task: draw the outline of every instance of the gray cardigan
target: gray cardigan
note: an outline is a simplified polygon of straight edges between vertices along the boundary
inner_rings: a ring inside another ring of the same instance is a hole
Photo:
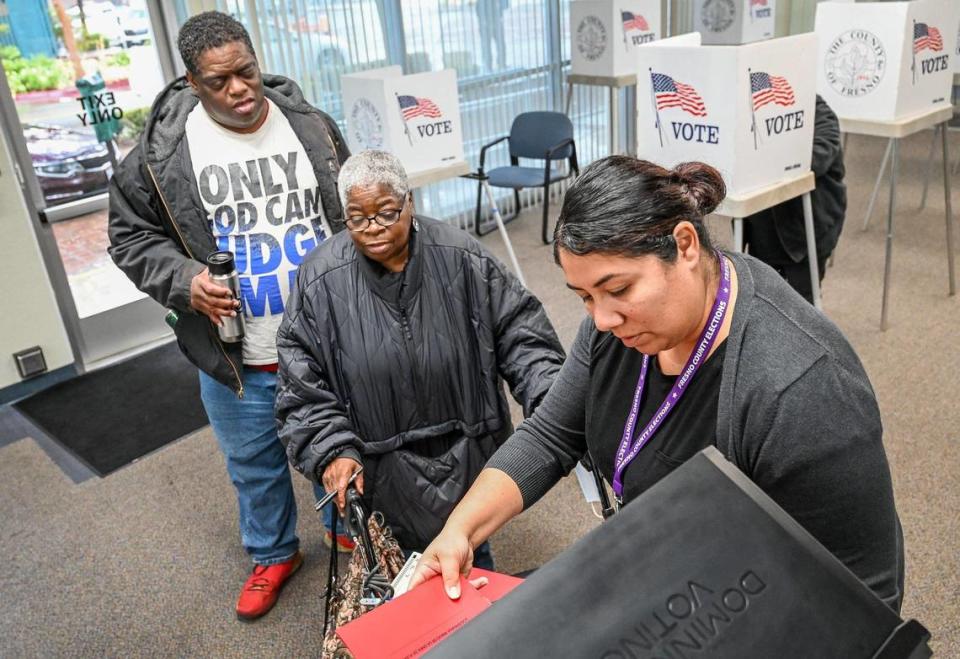
[[[772,269],[747,255],[729,254],[738,275],[739,291],[726,347],[718,404],[716,447],[822,543],[882,599],[898,611],[902,598],[903,568],[902,535],[895,509],[890,474],[882,442],[882,427],[875,395],[858,357],[837,327],[800,297]],[[520,487],[525,507],[529,507],[575,466],[585,452],[585,400],[591,376],[590,362],[594,343],[600,335],[589,317],[583,323],[559,376],[536,413],[523,423],[486,465],[507,473]],[[632,385],[623,395],[632,395]]]

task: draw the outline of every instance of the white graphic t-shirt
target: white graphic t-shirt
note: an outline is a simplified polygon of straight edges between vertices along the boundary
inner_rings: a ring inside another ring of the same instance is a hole
[[[256,133],[244,134],[231,131],[214,122],[199,103],[187,118],[186,131],[194,173],[203,205],[219,249],[234,252],[239,276],[246,330],[243,342],[243,362],[256,366],[277,362],[276,335],[297,268],[308,252],[332,234],[322,207],[317,179],[303,146],[278,108],[268,100],[268,118]]]

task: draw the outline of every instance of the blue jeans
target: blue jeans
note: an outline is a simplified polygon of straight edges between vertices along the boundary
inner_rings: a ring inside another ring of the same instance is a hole
[[[494,569],[494,562],[492,553],[489,542],[484,542],[475,549],[473,565],[476,567],[493,571]],[[332,503],[323,508],[322,512],[323,520],[325,526],[328,531],[332,530],[333,520],[333,515],[336,508]],[[341,535],[345,524],[342,518],[337,523],[338,531],[338,535]],[[411,552],[404,550],[404,555],[408,558]],[[322,497],[322,489],[318,499]]]
[[[244,399],[239,399],[233,390],[200,371],[200,384],[202,401],[221,450],[225,456],[228,473],[237,493],[239,508],[239,524],[243,547],[258,565],[273,565],[290,559],[299,549],[299,539],[296,534],[297,511],[286,454],[278,437],[274,412],[276,374],[249,369],[243,369]]]

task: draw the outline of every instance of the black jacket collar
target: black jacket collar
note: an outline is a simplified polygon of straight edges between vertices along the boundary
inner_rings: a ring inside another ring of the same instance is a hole
[[[404,270],[404,281],[400,298],[398,299],[389,278],[389,273],[383,266],[367,257],[357,250],[357,255],[360,271],[366,283],[375,294],[389,304],[404,307],[410,303],[420,288],[422,272],[422,256],[424,233],[418,230],[418,218],[414,215],[410,235],[409,258]]]

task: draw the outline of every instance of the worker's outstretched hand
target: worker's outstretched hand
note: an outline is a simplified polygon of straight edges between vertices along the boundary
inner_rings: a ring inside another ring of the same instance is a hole
[[[467,535],[455,529],[445,527],[429,546],[424,551],[420,559],[410,585],[410,590],[435,576],[441,575],[445,590],[451,599],[458,599],[460,595],[460,576],[469,574],[473,563],[473,550],[468,540]]]

